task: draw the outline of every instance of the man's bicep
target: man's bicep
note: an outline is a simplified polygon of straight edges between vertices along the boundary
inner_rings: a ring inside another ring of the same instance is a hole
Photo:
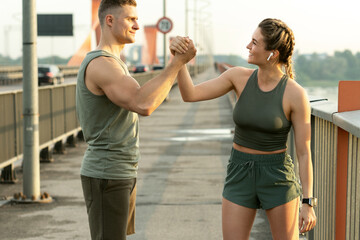
[[[100,85],[101,88],[104,92],[107,97],[115,104],[119,106],[127,109],[131,109],[135,98],[134,98],[137,92],[140,87],[136,80],[130,76],[124,74],[120,74],[112,75],[110,74],[106,80]]]
[[[118,63],[109,58],[105,58],[100,60],[96,65],[96,69],[92,69],[96,71],[92,71],[94,72],[93,79],[95,83],[113,103],[124,108],[128,109],[130,108],[135,94],[138,90],[140,86],[134,78],[125,74],[124,70],[120,67]]]

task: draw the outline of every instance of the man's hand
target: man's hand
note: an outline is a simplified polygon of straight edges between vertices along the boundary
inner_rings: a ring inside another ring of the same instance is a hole
[[[182,38],[184,39],[176,38],[175,42],[176,43],[172,44],[171,49],[173,49],[174,53],[175,54],[174,59],[178,59],[180,61],[184,64],[185,64],[195,57],[197,51],[194,45],[193,41],[188,38]],[[174,41],[175,40],[171,41],[174,42]],[[187,46],[186,44],[187,42]]]
[[[191,40],[187,37],[176,36],[171,42],[170,45],[169,49],[170,47],[171,54],[175,56],[175,53],[184,54],[188,49],[189,44]]]

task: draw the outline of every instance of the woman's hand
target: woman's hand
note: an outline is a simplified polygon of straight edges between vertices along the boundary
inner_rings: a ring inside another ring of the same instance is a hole
[[[299,229],[300,233],[304,233],[309,231],[313,229],[315,227],[316,223],[316,216],[313,207],[312,207],[305,203],[302,206],[299,217]]]
[[[175,56],[175,53],[182,54],[186,53],[187,49],[188,51],[188,46],[190,42],[190,39],[187,37],[176,36],[171,42],[170,45],[169,49],[170,47],[171,54]]]

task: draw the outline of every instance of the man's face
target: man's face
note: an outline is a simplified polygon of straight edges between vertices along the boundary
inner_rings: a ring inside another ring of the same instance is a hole
[[[118,9],[114,10],[114,22],[112,27],[112,31],[114,36],[117,40],[119,43],[124,44],[131,43],[135,42],[135,34],[137,30],[139,30],[137,10],[136,7],[128,5],[124,5],[124,6],[118,8]]]

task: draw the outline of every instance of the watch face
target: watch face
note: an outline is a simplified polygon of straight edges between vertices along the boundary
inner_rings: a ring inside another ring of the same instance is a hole
[[[313,207],[315,207],[317,204],[317,198],[304,198],[302,202],[307,204]]]

